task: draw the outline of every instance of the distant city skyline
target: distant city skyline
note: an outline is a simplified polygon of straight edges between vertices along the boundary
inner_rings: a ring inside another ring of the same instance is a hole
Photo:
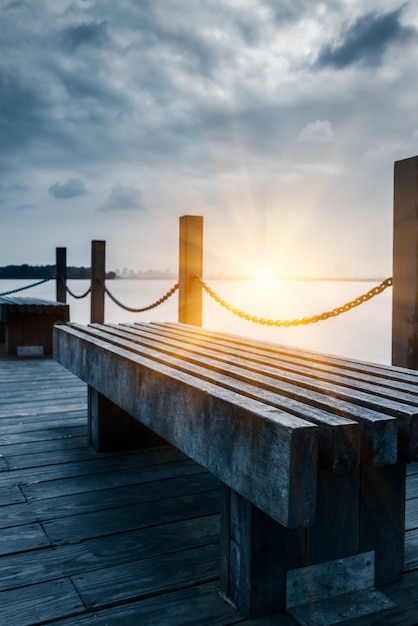
[[[349,275],[338,267],[327,275],[317,276],[312,274],[304,275],[285,275],[272,271],[268,271],[268,280],[310,280],[363,281],[373,281],[382,280],[387,277],[376,275]],[[0,266],[0,279],[22,279],[26,280],[34,278],[55,277],[55,265],[31,265],[27,264],[19,265]],[[178,277],[178,271],[168,268],[164,270],[154,269],[134,269],[125,267],[121,269],[114,269],[110,268],[106,269],[107,278],[130,279],[172,279]],[[221,280],[266,280],[266,276],[261,273],[244,274],[239,272],[231,273],[221,269],[202,273],[203,277]],[[91,266],[68,266],[67,271],[67,279],[89,279]]]

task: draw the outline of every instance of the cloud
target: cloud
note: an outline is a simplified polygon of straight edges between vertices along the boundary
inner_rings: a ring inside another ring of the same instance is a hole
[[[140,191],[132,187],[116,184],[111,190],[110,194],[105,202],[97,210],[102,212],[123,211],[143,211],[145,210],[142,199],[142,195]]]
[[[404,42],[418,33],[411,27],[406,27],[401,24],[400,20],[404,7],[395,10],[387,13],[378,13],[372,12],[360,17],[345,29],[341,36],[341,42],[333,45],[325,45],[320,52],[316,63],[317,67],[328,66],[341,69],[359,63],[371,66],[377,65],[381,60],[384,53],[391,44],[398,42]]]
[[[318,120],[308,124],[302,129],[297,138],[297,143],[324,144],[330,143],[333,141],[334,135],[331,123],[327,120]]]
[[[27,211],[36,208],[36,205],[32,203],[27,203],[29,204],[25,204],[19,205],[15,207],[14,208],[15,211]]]
[[[9,149],[17,148],[34,137],[34,129],[37,125],[43,127],[43,117],[46,103],[35,81],[29,76],[21,79],[12,68],[1,67],[0,63],[0,142],[2,146],[3,158]]]
[[[58,199],[66,199],[74,197],[83,196],[88,194],[88,191],[83,181],[79,179],[69,179],[66,183],[60,184],[61,183],[56,183],[50,186],[48,190],[52,196]]]
[[[99,23],[83,23],[69,26],[63,29],[60,34],[60,38],[64,48],[69,51],[73,52],[80,47],[84,46],[95,47],[99,48],[107,44],[109,40],[106,23],[103,22]]]
[[[385,151],[380,146],[394,146],[401,157],[416,152],[416,124],[417,94],[415,82],[418,47],[412,37],[418,18],[416,3],[410,2],[400,9],[403,0],[374,0],[369,4],[351,0],[202,0],[198,3],[182,0],[148,2],[101,0],[32,1],[4,3],[0,49],[0,178],[5,246],[0,251],[6,263],[16,249],[13,222],[19,226],[37,223],[45,241],[60,221],[76,245],[80,238],[80,224],[95,231],[99,210],[101,235],[120,241],[121,254],[127,252],[125,216],[144,219],[169,236],[169,218],[191,208],[206,214],[208,224],[219,219],[238,233],[248,230],[251,241],[259,223],[271,215],[270,229],[273,233],[276,217],[278,233],[291,231],[292,224],[285,228],[278,216],[292,206],[311,207],[312,213],[325,211],[327,202],[344,210],[351,192],[374,200],[369,203],[358,202],[358,215],[365,204],[376,212],[375,227],[380,228],[384,201],[390,212],[391,161],[394,150]],[[71,201],[73,211],[56,211],[57,201],[87,192],[83,180],[92,192],[80,202]],[[330,165],[346,173],[349,181],[343,190],[344,177],[331,176]],[[361,184],[352,184],[353,172],[368,171]],[[363,66],[382,63],[365,81]],[[33,202],[38,210],[9,211],[10,207],[24,207]],[[351,72],[320,72],[319,67],[334,69],[350,67]],[[31,245],[29,226],[23,252]],[[74,187],[69,176],[82,179]],[[28,188],[10,187],[24,182]]]

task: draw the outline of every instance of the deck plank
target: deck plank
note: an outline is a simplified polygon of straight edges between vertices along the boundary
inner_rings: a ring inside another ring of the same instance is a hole
[[[14,589],[0,593],[0,604],[3,623],[8,625],[31,626],[68,615],[83,612],[85,608],[71,581],[65,578],[48,582],[26,587],[23,594],[22,589]]]
[[[138,580],[141,580],[141,597],[145,597],[153,594],[167,592],[184,587],[217,580],[219,573],[219,560],[220,556],[219,543],[215,543],[165,555],[155,558],[132,562],[74,576],[72,580],[86,606],[90,608],[104,607],[116,603],[139,597],[138,590]]]
[[[117,534],[104,538],[95,538],[76,543],[56,546],[51,549],[35,550],[8,555],[1,558],[2,572],[0,579],[0,591],[41,582],[57,579],[64,575],[72,577],[103,569],[160,557],[165,554],[169,554],[216,543],[219,535],[219,515],[213,515],[194,519],[175,522],[144,529]]]
[[[121,508],[125,509],[132,505],[137,505],[141,503],[150,505],[153,501],[190,494],[205,493],[218,488],[217,480],[208,473],[184,474],[178,477],[170,477],[169,479],[125,486],[53,497],[26,500],[18,488],[9,495],[6,491],[4,504],[13,504],[13,506],[4,506],[0,520],[0,528],[35,522],[39,520],[50,520],[70,516]],[[15,502],[10,502],[13,498]]]
[[[66,493],[65,481],[71,481],[71,479],[86,476],[87,480],[99,482],[101,474],[105,474],[104,481],[112,479],[114,473],[116,482],[124,481],[124,474],[134,480],[138,477],[140,468],[144,479],[152,466],[155,473],[167,471],[167,465],[161,464],[158,456],[144,455],[123,455],[115,458],[93,458],[89,460],[69,462],[62,464],[53,464],[48,467],[48,472],[45,471],[45,466],[14,469],[12,474],[0,473],[0,486],[22,484],[26,494],[32,497],[41,490],[47,489],[50,494],[62,495],[61,488]],[[191,462],[187,460],[172,461],[183,468],[191,467]],[[59,479],[64,481],[58,484]],[[197,471],[193,468],[189,471]],[[45,482],[50,483],[45,486]]]
[[[220,509],[219,490],[207,492],[203,498],[201,493],[170,498],[154,502],[152,506],[145,504],[135,505],[107,510],[104,515],[102,510],[89,513],[75,515],[44,522],[42,526],[52,543],[72,542],[90,538],[104,536],[149,526],[218,513]]]
[[[6,528],[2,528],[0,535],[0,555],[9,554],[21,551],[31,550],[51,545],[51,542],[40,524],[35,523]]]

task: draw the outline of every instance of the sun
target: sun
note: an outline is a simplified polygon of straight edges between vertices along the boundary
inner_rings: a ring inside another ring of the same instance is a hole
[[[268,267],[261,267],[258,271],[256,277],[258,283],[262,286],[267,288],[272,286],[276,278],[274,270]]]

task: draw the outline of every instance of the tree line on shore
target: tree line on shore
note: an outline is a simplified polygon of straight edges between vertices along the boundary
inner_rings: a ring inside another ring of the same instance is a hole
[[[55,278],[56,274],[56,265],[39,265],[35,266],[26,264],[21,265],[11,265],[0,267],[0,279],[40,279]],[[91,268],[71,266],[67,266],[67,279],[90,279],[91,275]],[[106,279],[114,279],[116,276],[115,272],[110,271],[106,273]]]

